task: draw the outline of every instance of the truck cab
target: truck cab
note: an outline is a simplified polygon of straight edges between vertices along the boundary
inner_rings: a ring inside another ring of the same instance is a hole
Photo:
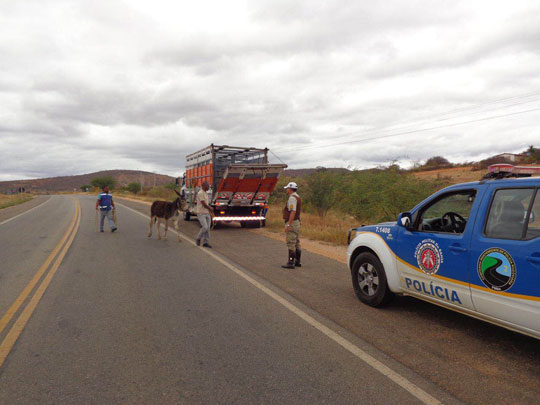
[[[380,306],[388,302],[394,294],[410,295],[540,339],[540,194],[540,177],[508,178],[494,178],[472,183],[459,184],[439,191],[416,206],[409,212],[401,214],[396,222],[351,229],[348,253],[348,264],[352,277],[353,287],[359,299],[368,305]]]

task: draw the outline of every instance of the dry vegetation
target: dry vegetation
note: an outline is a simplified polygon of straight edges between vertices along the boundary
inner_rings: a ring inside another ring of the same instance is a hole
[[[330,211],[323,218],[313,213],[302,212],[302,226],[301,233],[302,237],[314,240],[332,243],[338,245],[346,245],[348,230],[352,227],[362,225],[351,216],[345,215]],[[266,224],[266,229],[271,232],[284,233],[284,222],[282,218],[281,206],[274,204],[269,207]]]
[[[25,193],[26,194],[14,195],[0,195],[0,209],[1,209],[16,205],[26,202],[32,199],[33,195]]]

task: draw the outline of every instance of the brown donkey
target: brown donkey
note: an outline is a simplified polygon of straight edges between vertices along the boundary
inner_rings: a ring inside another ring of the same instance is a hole
[[[187,203],[184,195],[179,193],[175,189],[175,193],[179,196],[174,202],[159,201],[155,201],[152,203],[151,210],[150,229],[148,237],[152,237],[153,225],[157,220],[158,241],[161,239],[160,226],[162,218],[165,220],[165,227],[164,240],[167,240],[168,220],[176,215],[179,215],[179,210],[184,212],[187,208]],[[178,232],[178,220],[175,223],[175,228]],[[180,235],[177,241],[181,241]]]

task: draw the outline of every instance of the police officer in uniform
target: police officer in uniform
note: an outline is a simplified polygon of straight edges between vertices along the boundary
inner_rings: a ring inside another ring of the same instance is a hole
[[[296,267],[301,267],[301,250],[299,237],[300,227],[300,218],[302,205],[302,201],[299,195],[296,193],[298,186],[295,182],[291,182],[284,187],[289,197],[286,205],[283,210],[283,217],[285,224],[286,243],[288,248],[288,262],[281,267],[285,268],[292,269]]]

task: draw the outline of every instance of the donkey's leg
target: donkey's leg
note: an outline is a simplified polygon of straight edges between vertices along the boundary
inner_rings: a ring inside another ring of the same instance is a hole
[[[157,223],[158,239],[159,240],[161,240],[161,222],[162,218],[158,217]]]
[[[155,217],[153,216],[151,216],[150,222],[149,224],[150,228],[149,232],[148,237],[151,237],[152,236],[153,228],[153,224],[155,221]]]
[[[177,230],[178,236],[178,241],[180,242],[182,241],[179,233],[179,228],[180,214],[178,214],[178,215],[175,222],[174,223],[176,232]]]
[[[168,222],[168,218],[164,218],[165,223],[164,240],[167,240]]]

